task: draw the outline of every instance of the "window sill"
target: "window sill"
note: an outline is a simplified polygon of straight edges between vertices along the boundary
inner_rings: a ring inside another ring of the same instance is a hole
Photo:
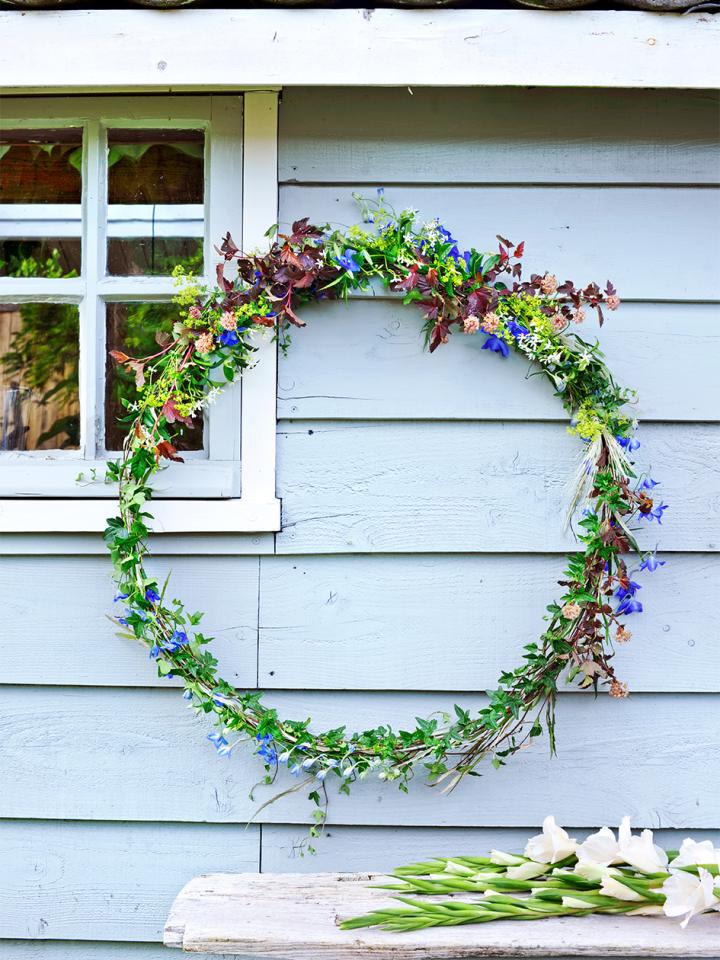
[[[255,502],[248,499],[239,498],[223,500],[155,500],[152,505],[153,519],[149,526],[155,533],[255,533],[279,531],[281,527],[281,501],[277,499],[266,502]],[[0,499],[0,533],[100,533],[105,529],[108,517],[115,514],[116,501],[93,499],[7,499]]]

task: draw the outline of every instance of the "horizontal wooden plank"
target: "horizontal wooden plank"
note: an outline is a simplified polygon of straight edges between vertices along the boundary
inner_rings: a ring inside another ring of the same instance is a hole
[[[168,960],[167,949],[161,944],[127,944],[115,942],[93,942],[57,940],[35,940],[9,939],[0,941],[0,954],[8,960]],[[251,960],[248,955],[226,955],[226,960]],[[210,960],[210,953],[193,953],[194,960]]]
[[[594,280],[603,283],[609,276],[625,299],[717,301],[720,297],[720,278],[716,269],[720,191],[714,188],[494,186],[397,186],[387,191],[386,199],[396,209],[417,208],[420,221],[438,217],[459,241],[461,249],[473,245],[481,249],[495,249],[497,232],[516,242],[526,241],[526,271],[552,272],[581,284]],[[285,186],[280,190],[280,220],[284,223],[306,215],[316,222],[342,226],[358,222],[358,207],[352,197],[354,186]],[[678,249],[692,249],[693,255],[678,265]]]
[[[163,945],[104,943],[85,943],[78,941],[52,941],[0,940],[0,946],[8,960],[168,960],[168,951]],[[248,955],[225,954],[225,960],[258,960]],[[192,952],[193,960],[210,960],[211,954]],[[599,957],[587,955],[586,960],[603,960]],[[616,957],[615,960],[631,960],[627,957]]]
[[[274,534],[154,534],[152,538],[152,551],[154,556],[173,556],[181,554],[191,554],[195,556],[240,556],[274,553]],[[100,534],[37,533],[13,534],[3,533],[0,537],[0,556],[55,556],[78,555],[93,556],[100,555],[107,556],[107,547]]]
[[[121,11],[102,10],[39,12],[11,11],[1,13],[0,32],[6,39],[0,59],[0,88],[6,92],[107,91],[225,90],[267,86],[316,85],[404,86],[408,84],[449,86],[513,84],[517,86],[711,88],[720,86],[716,57],[717,28],[712,18],[702,13],[670,18],[648,18],[646,13],[631,11],[440,10],[418,14],[414,10],[380,9],[367,16],[362,9],[276,10],[269,19],[263,10],[199,9],[180,12],[170,18],[157,11],[132,11],[132,21]],[[213,37],[213,44],[197,45],[198,35]],[[553,56],[537,56],[538,49],[552,49]],[[428,76],[427,63],[433,62],[432,77]],[[225,68],[218,77],[218,62]]]
[[[469,778],[447,797],[426,786],[419,774],[406,797],[393,786],[370,778],[354,786],[349,798],[335,795],[335,785],[329,781],[332,823],[476,826],[521,826],[540,821],[551,809],[568,826],[617,821],[627,813],[638,826],[716,829],[720,823],[720,771],[710,762],[717,745],[717,697],[710,694],[636,695],[620,703],[604,695],[595,702],[584,696],[565,695],[558,706],[558,758],[551,760],[544,740],[498,771],[486,766],[480,779]],[[256,813],[259,822],[298,823],[310,815],[304,790],[279,799],[258,813],[258,805],[299,782],[283,773],[273,787],[257,788],[252,801],[247,794],[262,772],[258,760],[241,747],[238,754],[222,760],[204,739],[209,723],[194,716],[176,691],[22,687],[0,687],[0,734],[6,775],[0,800],[0,817],[105,820],[150,820],[243,822]],[[457,699],[470,710],[482,705],[483,697],[440,694],[276,693],[266,701],[287,717],[313,717],[316,730],[341,724],[360,729],[384,722],[399,727],[440,709],[449,709]],[[592,771],[593,791],[587,792],[588,771]]]
[[[116,635],[119,628],[106,617],[122,615],[125,605],[111,602],[114,592],[108,559],[101,557],[0,557],[0,595],[3,599],[4,626],[0,640],[0,658],[3,662],[2,679],[3,683],[92,684],[115,686],[167,686],[169,681],[158,679],[155,665],[148,661],[144,646]],[[254,557],[202,557],[186,555],[149,562],[149,569],[161,585],[169,572],[172,577],[167,598],[177,597],[186,602],[188,611],[208,611],[199,628],[205,635],[214,637],[213,652],[219,659],[224,676],[239,686],[255,686],[257,665],[257,625],[258,559]],[[28,589],[31,584],[42,590],[42,603],[37,602],[37,589]]]
[[[557,583],[565,564],[558,556],[387,556],[268,557],[261,562],[259,682],[263,688],[339,689],[484,690],[493,689],[501,672],[520,661],[524,644],[537,640],[544,628],[545,605],[563,592]],[[618,647],[615,668],[634,691],[720,691],[720,661],[717,655],[720,632],[708,624],[706,599],[713,583],[720,590],[720,557],[713,555],[672,554],[659,575],[641,575],[644,615],[631,618],[632,643]],[[438,651],[442,651],[442,670],[438,669]]]
[[[177,891],[197,873],[227,870],[247,872],[259,869],[259,828],[243,826],[163,823],[129,824],[0,821],[0,885],[3,891],[3,908],[0,914],[0,937],[161,942],[165,918]]]
[[[284,90],[280,114],[279,178],[287,182],[391,184],[397,182],[504,183],[717,183],[720,171],[720,145],[718,141],[718,100],[712,91],[473,88],[449,90],[426,87],[385,89],[323,89],[304,87]],[[583,122],[566,125],[564,120],[581,116]]]
[[[303,878],[286,874],[248,875],[219,874],[194,878],[179,893],[173,905],[165,929],[165,945],[191,951],[205,949],[220,954],[241,948],[262,957],[292,957],[296,960],[363,960],[368,956],[381,960],[478,960],[482,957],[517,957],[587,956],[588,948],[608,957],[623,953],[636,957],[719,957],[720,945],[716,940],[717,920],[709,916],[699,917],[687,930],[668,918],[636,917],[631,921],[620,917],[600,916],[556,918],[530,924],[516,920],[497,923],[440,926],[398,934],[378,929],[339,930],[339,921],[395,904],[388,891],[377,888],[384,880],[381,874],[316,873]]]
[[[150,529],[168,533],[241,532],[267,532],[279,529],[280,519],[280,501],[255,502],[246,497],[233,499],[155,500],[152,509],[153,519],[147,522]],[[80,500],[31,499],[4,497],[0,499],[0,530],[4,533],[48,532],[55,533],[76,533],[101,532],[105,530],[108,518],[117,512],[116,501],[92,499]],[[24,481],[20,475],[8,482],[19,483],[14,492],[25,490]]]
[[[355,872],[373,872],[390,871],[399,866],[436,857],[463,856],[484,856],[493,848],[515,853],[523,851],[528,838],[539,831],[541,825],[537,823],[524,828],[456,828],[334,826],[327,828],[315,846],[316,855],[303,855],[300,845],[304,837],[302,825],[265,824],[262,831],[262,860],[264,872],[314,873],[320,871]],[[655,830],[655,841],[667,849],[678,849],[687,831]],[[709,839],[718,847],[720,843],[720,830],[693,831],[693,838],[699,841]],[[580,828],[571,832],[580,841],[596,828]]]
[[[290,350],[280,360],[278,383],[278,417],[292,419],[472,419],[567,420],[567,415],[548,383],[539,377],[528,377],[529,364],[515,353],[501,363],[499,357],[481,349],[487,337],[457,335],[430,357],[421,334],[421,315],[417,309],[391,300],[365,298],[347,303],[328,303],[304,311],[307,327],[295,336]],[[599,329],[594,318],[577,331],[587,341],[599,341],[617,381],[638,391],[639,401],[632,411],[642,421],[715,421],[720,419],[720,304],[663,304],[627,303]]]
[[[215,639],[212,647],[224,676],[238,686],[255,686],[257,650],[260,658],[259,683],[269,689],[394,689],[402,679],[405,690],[484,690],[493,687],[500,672],[520,659],[522,646],[540,635],[545,604],[555,595],[564,560],[558,556],[365,556],[273,557],[263,561],[260,601],[260,644],[257,648],[257,558],[173,558],[149,564],[160,580],[172,571],[170,595],[183,599],[190,609],[207,610],[201,630]],[[122,613],[122,604],[112,605],[107,563],[103,557],[0,557],[0,592],[4,605],[4,630],[0,642],[4,684],[25,684],[163,687],[176,683],[159,679],[141,646],[119,637],[105,615]],[[668,565],[656,576],[643,576],[644,616],[634,618],[632,643],[618,648],[616,668],[635,692],[720,692],[720,665],[716,657],[717,631],[707,629],[705,605],[709,584],[720,583],[720,560],[714,555],[668,554]],[[27,583],[43,583],[44,602],[39,605],[27,590]],[[444,650],[443,671],[437,671],[436,650]],[[523,585],[523,603],[517,603],[518,583]],[[58,629],[59,616],[74,629]],[[42,646],[42,657],[28,655]]]
[[[278,441],[278,492],[283,500],[283,529],[277,536],[277,553],[428,552],[550,552],[577,547],[570,534],[562,533],[562,519],[568,503],[569,489],[579,462],[581,444],[559,425],[538,423],[312,423],[281,424]],[[720,504],[719,491],[720,429],[712,425],[672,426],[644,425],[639,433],[638,469],[649,469],[662,483],[662,498],[671,507],[661,528],[643,521],[639,539],[648,546],[659,542],[665,550],[714,551],[720,547]]]

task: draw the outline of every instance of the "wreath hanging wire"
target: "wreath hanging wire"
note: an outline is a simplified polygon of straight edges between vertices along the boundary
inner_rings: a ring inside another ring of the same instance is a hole
[[[616,645],[631,640],[625,618],[642,612],[637,571],[654,572],[664,561],[637,546],[635,520],[661,524],[666,505],[653,499],[657,480],[635,472],[630,458],[640,445],[627,407],[636,394],[616,385],[598,344],[585,341],[576,331],[591,308],[603,323],[603,306],[614,311],[621,303],[612,284],[579,288],[548,273],[522,280],[523,242],[516,246],[499,235],[497,253],[461,252],[450,232],[436,220],[419,225],[412,209],[396,215],[379,190],[377,200],[359,198],[365,223],[343,232],[297,220],[286,234],[269,229],[270,249],[264,254],[242,254],[228,233],[221,245],[216,287],[208,289],[179,270],[178,318],[171,335],[157,335],[158,351],[149,357],[132,357],[116,349],[110,355],[136,378],[137,399],[125,399],[127,432],[121,459],[110,463],[106,478],[119,484],[119,512],[104,532],[125,614],[116,618],[126,635],[146,645],[161,677],[177,677],[196,712],[213,715],[217,727],[208,737],[222,757],[249,740],[265,767],[264,783],[273,783],[282,765],[300,781],[291,790],[308,787],[316,808],[311,835],[316,835],[325,816],[328,781],[336,781],[341,793],[371,773],[405,790],[417,767],[423,766],[432,783],[449,791],[488,757],[496,768],[546,729],[555,752],[554,708],[560,679],[597,689],[602,684],[614,698],[624,698],[628,692],[611,665]],[[343,298],[377,280],[422,310],[426,342],[431,354],[455,332],[486,337],[482,348],[505,359],[513,351],[523,356],[551,385],[572,419],[569,430],[585,444],[566,522],[577,516],[579,550],[568,557],[560,599],[549,604],[540,640],[525,645],[521,665],[503,672],[486,705],[474,713],[456,704],[453,713],[417,719],[412,729],[396,730],[387,724],[352,733],[344,726],[322,732],[311,730],[311,721],[281,718],[257,690],[239,690],[219,675],[208,637],[197,630],[202,614],[191,613],[146,571],[153,477],[166,461],[183,461],[173,441],[214,399],[222,388],[254,363],[258,331],[272,332],[286,351],[291,328],[306,326],[297,310],[320,299]],[[236,279],[225,277],[228,264],[236,264]]]

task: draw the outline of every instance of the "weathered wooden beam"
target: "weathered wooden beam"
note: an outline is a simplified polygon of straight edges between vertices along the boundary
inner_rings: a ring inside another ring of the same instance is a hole
[[[720,85],[720,71],[716,50],[719,26],[706,11],[679,16],[630,11],[603,11],[320,9],[231,10],[194,8],[180,11],[120,10],[7,11],[0,14],[0,88],[7,92],[197,90],[231,90],[295,85],[414,86],[508,86],[710,88]]]
[[[595,917],[554,919],[528,923],[508,921],[395,934],[373,929],[341,931],[337,922],[390,903],[387,891],[371,888],[371,884],[384,882],[380,875],[327,873],[323,874],[215,874],[195,878],[182,889],[174,903],[165,927],[164,945],[189,951],[222,954],[240,953],[248,957],[287,958],[291,960],[461,960],[476,960],[487,957],[525,958],[589,956],[720,958],[720,915],[696,917],[685,931],[674,921],[656,917]]]

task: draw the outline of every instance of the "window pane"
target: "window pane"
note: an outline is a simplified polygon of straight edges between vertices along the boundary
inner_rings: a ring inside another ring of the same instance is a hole
[[[167,275],[179,264],[195,272],[202,272],[202,241],[204,230],[204,135],[202,131],[164,130],[117,130],[108,132],[108,272],[112,275]]]
[[[78,390],[79,322],[78,308],[74,305],[45,303],[0,304],[0,450],[30,450],[75,449],[79,448],[79,394]]]
[[[170,274],[175,266],[182,265],[187,273],[201,274],[203,267],[203,238],[190,238],[150,236],[129,238],[108,238],[108,273],[113,276],[150,275],[156,276]]]
[[[0,131],[0,203],[28,203],[79,204],[81,200],[82,132],[80,128],[65,128],[57,130],[44,130],[30,131],[24,130]]]
[[[178,309],[173,303],[107,303],[106,326],[106,350],[120,350],[130,356],[140,358],[156,353],[159,349],[155,334],[165,332],[170,333],[178,318]],[[118,419],[128,416],[127,410],[122,401],[134,402],[137,398],[134,376],[110,357],[108,352],[106,364],[105,399],[105,446],[108,451],[121,450],[126,431]],[[178,449],[186,451],[203,449],[203,418],[199,413],[194,419],[192,428],[180,425],[174,442]]]
[[[25,238],[0,239],[0,276],[24,277],[61,278],[79,276],[81,267],[81,242],[79,238],[53,239]]]

